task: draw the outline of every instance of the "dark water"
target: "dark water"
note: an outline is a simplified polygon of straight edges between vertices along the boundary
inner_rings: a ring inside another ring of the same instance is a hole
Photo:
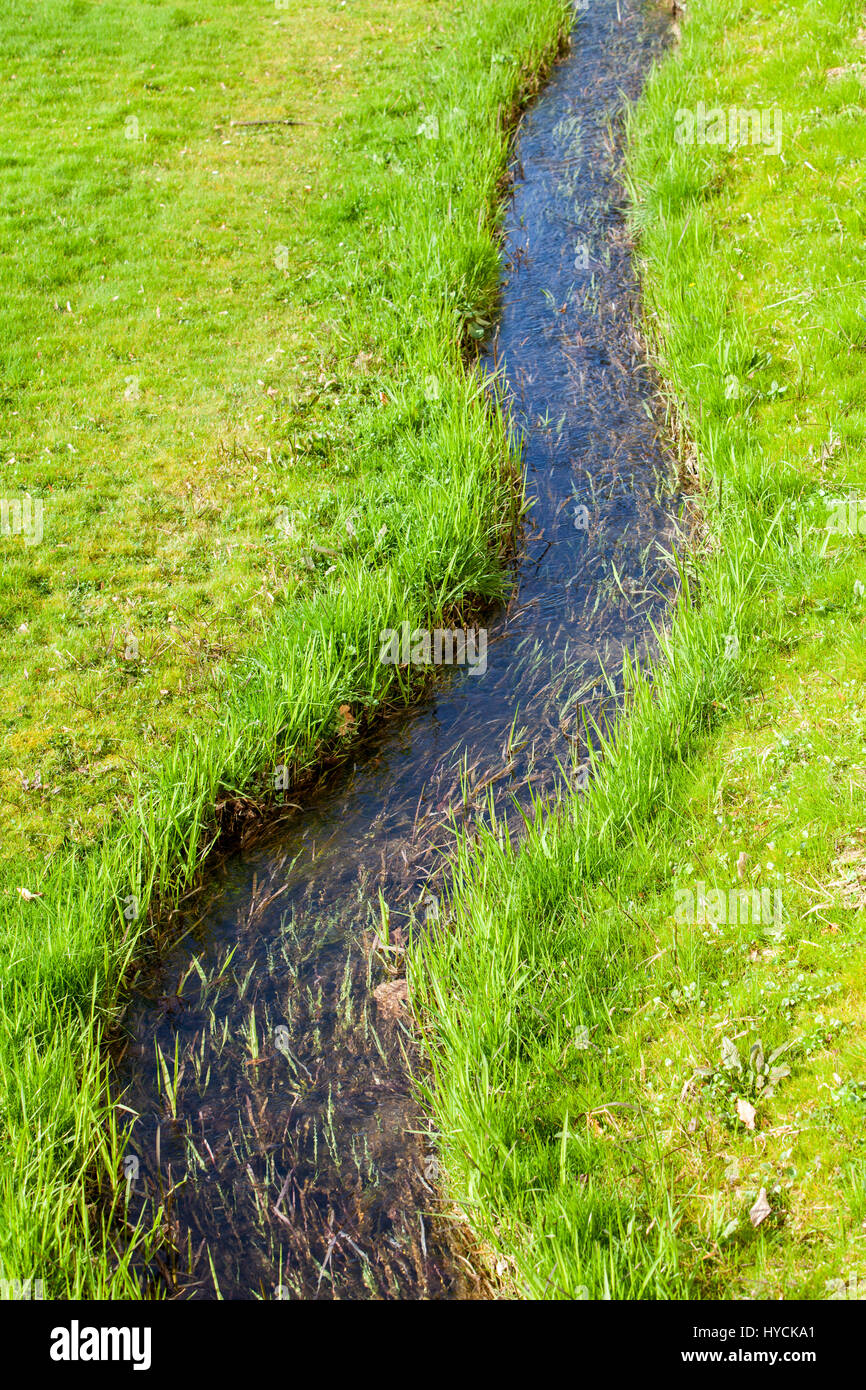
[[[467,824],[491,794],[499,807],[549,794],[564,777],[580,777],[581,707],[599,710],[603,666],[615,672],[624,653],[646,650],[650,620],[661,621],[675,583],[658,547],[670,548],[675,501],[648,403],[651,391],[635,335],[636,288],[622,216],[618,109],[635,94],[669,29],[661,10],[633,0],[594,0],[575,28],[572,50],[520,127],[503,270],[502,320],[488,361],[503,369],[514,425],[521,438],[532,513],[512,601],[488,620],[487,671],[451,670],[425,705],[388,722],[267,841],[231,858],[217,870],[182,942],[139,978],[125,1018],[129,1039],[117,1068],[115,1090],[134,1114],[129,1152],[141,1165],[131,1187],[131,1216],[163,1199],[175,1252],[141,1275],[187,1297],[388,1298],[451,1297],[465,1292],[444,1219],[436,1216],[436,1150],[407,1080],[416,1050],[401,1003],[402,946],[408,924],[435,915],[439,872],[456,823]],[[391,923],[387,949],[382,936],[383,902]]]

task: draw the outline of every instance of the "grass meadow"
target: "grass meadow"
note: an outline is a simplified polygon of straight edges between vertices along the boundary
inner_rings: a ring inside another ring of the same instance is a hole
[[[376,712],[419,694],[408,673],[377,661],[381,628],[438,622],[501,596],[522,490],[505,420],[483,390],[474,355],[495,319],[509,132],[559,50],[574,15],[561,0],[283,0],[179,5],[158,0],[9,0],[0,17],[0,75],[8,118],[0,142],[5,187],[0,252],[7,292],[2,332],[0,502],[35,524],[0,536],[0,799],[0,1278],[43,1280],[46,1298],[140,1298],[130,1258],[161,1231],[123,1232],[120,1115],[107,1103],[104,1037],[118,1017],[124,969],[194,884],[224,835],[279,804],[281,787],[347,750]],[[516,845],[497,822],[457,845],[447,911],[411,952],[410,996],[430,1064],[418,1091],[438,1130],[445,1199],[482,1252],[486,1278],[507,1298],[684,1299],[852,1298],[866,1277],[866,813],[866,565],[858,517],[866,507],[866,266],[862,199],[866,33],[855,0],[690,0],[676,42],[628,119],[628,212],[643,284],[643,332],[691,501],[679,556],[683,590],[652,673],[629,666],[618,719],[598,731],[589,790],[535,809]],[[746,130],[749,140],[706,139],[714,109]]]

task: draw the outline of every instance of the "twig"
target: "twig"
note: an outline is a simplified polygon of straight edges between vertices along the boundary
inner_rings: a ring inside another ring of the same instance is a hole
[[[273,125],[300,126],[308,126],[315,123],[290,119],[275,118],[271,119],[263,119],[247,121],[230,121],[231,127],[259,127]]]

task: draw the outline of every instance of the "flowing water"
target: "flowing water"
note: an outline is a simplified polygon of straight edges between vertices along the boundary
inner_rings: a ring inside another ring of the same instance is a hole
[[[450,667],[425,703],[385,722],[266,839],[224,861],[213,873],[181,940],[138,978],[129,1001],[113,1087],[130,1111],[129,1179],[131,1216],[164,1201],[174,1248],[140,1274],[187,1298],[428,1298],[466,1295],[443,1217],[437,1217],[435,1140],[413,1099],[409,1075],[418,1058],[405,1013],[401,949],[409,924],[436,917],[440,875],[455,823],[466,825],[490,797],[502,810],[552,792],[563,778],[581,776],[581,708],[599,712],[604,668],[615,671],[625,653],[646,651],[651,621],[662,621],[676,580],[660,551],[671,548],[676,501],[650,406],[651,390],[635,331],[636,289],[618,179],[622,98],[633,98],[670,29],[660,9],[637,0],[594,0],[578,18],[571,49],[519,127],[503,257],[502,317],[486,363],[501,370],[533,505],[510,604],[487,618],[487,668]],[[383,901],[391,923],[387,941],[382,936]]]

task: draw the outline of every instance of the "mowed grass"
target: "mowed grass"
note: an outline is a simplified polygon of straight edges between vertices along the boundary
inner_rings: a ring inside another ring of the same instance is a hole
[[[219,672],[265,633],[273,606],[317,589],[335,551],[345,549],[356,503],[378,513],[376,534],[396,518],[388,475],[402,476],[396,444],[439,422],[448,407],[430,399],[418,362],[451,376],[466,322],[489,307],[496,281],[495,253],[477,211],[490,200],[499,155],[494,153],[475,188],[451,180],[462,138],[490,137],[489,112],[466,110],[458,137],[447,105],[440,140],[417,134],[429,106],[434,115],[443,99],[444,73],[435,68],[455,6],[400,3],[383,11],[367,2],[270,5],[254,0],[226,5],[76,3],[7,6],[2,21],[4,207],[0,248],[9,294],[2,338],[3,443],[0,498],[42,502],[44,539],[30,546],[21,535],[3,538],[0,584],[3,858],[25,854],[36,865],[60,844],[90,842],[124,799],[143,754],[172,745],[177,729],[209,719]],[[406,181],[419,175],[430,182],[432,217],[418,226],[418,255],[404,267]],[[510,52],[491,71],[505,100],[516,73]],[[288,119],[298,125],[241,126],[243,121]],[[479,72],[492,58],[478,47]],[[477,234],[463,244],[469,216]]]
[[[2,336],[4,432],[0,499],[43,504],[43,537],[2,536],[3,846],[0,870],[0,1124],[0,1262],[4,1279],[43,1278],[47,1296],[138,1295],[127,1261],[138,1234],[124,1229],[119,1145],[106,1103],[101,1038],[117,1011],[117,985],[143,934],[195,880],[232,808],[281,801],[284,787],[331,750],[340,753],[382,704],[414,697],[406,674],[378,663],[380,628],[453,618],[503,593],[502,563],[521,500],[505,426],[472,367],[472,349],[490,325],[498,288],[497,224],[510,120],[560,45],[566,12],[558,0],[428,4],[312,3],[76,4],[6,8],[1,67],[9,110],[3,155],[7,186],[0,251],[15,291]]]
[[[432,1060],[426,1098],[437,1123],[452,1198],[484,1245],[505,1289],[522,1296],[565,1298],[862,1298],[866,1273],[866,1158],[863,1123],[866,1088],[866,908],[863,823],[866,572],[861,534],[828,531],[828,499],[866,496],[862,443],[866,404],[866,286],[862,199],[866,54],[858,5],[695,0],[682,27],[682,43],[650,81],[628,131],[631,214],[643,276],[646,332],[703,520],[682,557],[685,586],[651,683],[629,670],[621,719],[598,738],[599,758],[588,794],[539,811],[516,850],[495,824],[478,844],[462,844],[448,919],[434,939],[416,944],[412,989]],[[678,143],[675,131],[698,105],[782,113],[782,148]],[[767,889],[781,895],[782,917],[711,911],[703,923],[683,910],[700,883],[726,892]]]
[[[327,545],[341,489],[350,496],[364,468],[334,464],[327,451],[349,414],[333,361],[339,345],[327,295],[312,284],[340,258],[315,211],[326,198],[343,122],[349,124],[365,84],[424,29],[428,6],[397,5],[386,27],[367,5],[329,6],[114,4],[9,5],[3,15],[4,209],[0,247],[10,293],[4,318],[2,496],[42,500],[44,541],[28,547],[21,537],[4,539],[0,617],[3,634],[3,802],[9,818],[3,853],[27,852],[37,859],[68,837],[84,842],[106,821],[145,747],[171,741],[177,728],[205,715],[216,669],[261,634],[271,604],[307,583],[298,548],[308,537]],[[280,504],[297,517],[295,545],[276,526]],[[295,119],[297,126],[236,127],[244,119]]]

